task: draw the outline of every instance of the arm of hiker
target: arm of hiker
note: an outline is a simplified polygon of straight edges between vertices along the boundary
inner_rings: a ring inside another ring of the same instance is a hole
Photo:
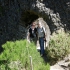
[[[30,44],[30,33],[28,32],[27,36],[27,40]]]

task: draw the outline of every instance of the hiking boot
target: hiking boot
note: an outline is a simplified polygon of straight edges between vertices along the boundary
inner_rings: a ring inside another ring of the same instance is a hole
[[[43,54],[41,54],[41,57],[43,57]]]

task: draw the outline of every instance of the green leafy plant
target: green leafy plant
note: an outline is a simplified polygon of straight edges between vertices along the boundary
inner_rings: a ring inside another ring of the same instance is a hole
[[[4,50],[0,55],[0,70],[21,70],[22,69],[31,70],[30,55],[32,57],[32,61],[33,69],[36,70],[42,70],[40,69],[44,70],[42,69],[47,70],[47,69],[50,70],[47,68],[50,68],[49,64],[46,65],[44,61],[41,57],[39,52],[37,50],[35,45],[33,44],[35,43],[29,43],[25,40],[19,40],[21,41],[17,41],[11,42],[13,41],[8,41],[4,44],[2,46]]]
[[[51,64],[51,61],[53,63],[64,58],[64,57],[70,53],[70,49],[69,51],[70,47],[69,44],[70,46],[70,35],[67,33],[62,33],[64,32],[57,34],[56,34],[52,36],[50,42],[49,41],[49,46],[46,50],[47,57]]]

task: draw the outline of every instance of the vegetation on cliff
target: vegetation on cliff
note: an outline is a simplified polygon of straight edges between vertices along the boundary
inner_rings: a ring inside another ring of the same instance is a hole
[[[35,43],[29,43],[25,40],[21,40],[19,41],[11,42],[13,41],[8,41],[3,45],[2,46],[4,50],[0,55],[0,70],[19,70],[23,69],[27,70],[31,70],[32,66],[33,68],[33,70],[47,70],[45,69],[50,70],[50,68],[49,64],[45,64],[44,60],[42,59],[38,51],[37,50],[35,45],[33,44]],[[32,64],[29,62],[32,61]]]
[[[51,37],[51,40],[50,40],[48,48],[46,50],[46,55],[47,53],[46,57],[47,56],[50,63],[51,64],[53,64],[60,60],[61,60],[66,56],[69,54],[70,54],[70,34],[69,33],[61,32],[57,34],[54,33]]]

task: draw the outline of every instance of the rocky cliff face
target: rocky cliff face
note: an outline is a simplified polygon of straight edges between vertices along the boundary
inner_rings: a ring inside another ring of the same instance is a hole
[[[61,28],[62,27],[66,30],[64,31],[69,30],[70,30],[69,26],[70,26],[69,22],[70,24],[70,1],[68,0],[0,0],[0,44],[4,43],[8,40],[12,40],[25,38],[25,36],[24,36],[26,32],[26,28],[32,21],[36,19],[40,16],[43,17],[46,22],[49,26],[51,31],[52,34],[54,30],[55,32],[56,30]],[[26,14],[24,12],[31,14],[28,16],[26,16]],[[22,15],[24,17],[25,18],[21,20]],[[30,12],[31,11],[33,12]],[[22,21],[24,22],[21,22]],[[20,25],[21,24],[23,25]]]

